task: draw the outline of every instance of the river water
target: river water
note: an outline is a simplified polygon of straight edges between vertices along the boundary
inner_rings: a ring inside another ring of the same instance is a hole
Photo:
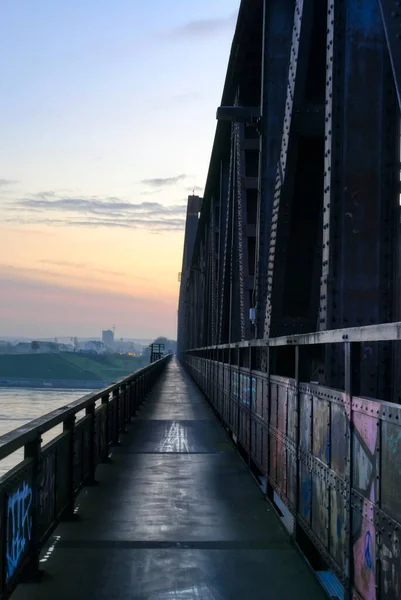
[[[91,390],[62,390],[48,389],[0,388],[0,436],[21,426],[28,422],[69,403],[89,393]],[[23,448],[4,459],[0,461],[0,476],[23,459]],[[61,433],[63,425],[59,425],[43,436],[43,445]]]

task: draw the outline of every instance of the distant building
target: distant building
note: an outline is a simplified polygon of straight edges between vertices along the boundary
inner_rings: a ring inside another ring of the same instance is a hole
[[[105,346],[109,348],[112,348],[114,344],[114,332],[111,330],[105,330],[103,331],[102,332],[102,341]]]
[[[35,341],[31,342],[21,342],[13,346],[12,351],[13,354],[39,354],[60,353],[62,345],[54,342],[42,341]]]
[[[99,354],[103,354],[107,352],[107,348],[103,342],[99,341],[90,341],[85,343],[84,347],[84,351]]]

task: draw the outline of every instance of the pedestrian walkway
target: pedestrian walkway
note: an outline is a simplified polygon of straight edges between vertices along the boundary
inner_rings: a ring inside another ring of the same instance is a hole
[[[20,585],[12,596],[12,600],[213,600],[322,600],[326,597],[303,558],[292,545],[275,512],[267,502],[197,387],[173,359],[161,377],[138,416],[121,439],[121,445],[113,449],[112,462],[101,466],[96,474],[100,485],[84,489],[77,500],[78,520],[60,524],[42,554],[44,574],[41,583]]]

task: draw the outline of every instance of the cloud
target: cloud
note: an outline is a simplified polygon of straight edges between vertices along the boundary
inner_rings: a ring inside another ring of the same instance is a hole
[[[17,223],[21,225],[43,224],[55,226],[96,227],[127,228],[143,228],[152,231],[178,231],[183,229],[185,225],[186,204],[166,205],[156,202],[150,202],[132,203],[116,197],[101,198],[96,196],[88,198],[82,197],[58,196],[53,192],[46,192],[28,197],[18,199],[9,204],[9,209],[2,223]]]
[[[42,283],[56,287],[60,289],[76,290],[78,289],[90,293],[100,292],[104,295],[112,296],[117,295],[121,297],[143,299],[156,299],[161,302],[168,302],[175,300],[175,296],[164,293],[152,282],[152,289],[143,289],[139,290],[136,284],[136,293],[133,293],[130,286],[119,286],[117,290],[109,285],[110,282],[106,279],[88,279],[89,276],[77,275],[67,278],[63,275],[50,270],[38,268],[14,265],[5,263],[0,263],[0,284],[4,284],[5,279],[16,282],[20,281],[30,285],[39,286],[39,289]],[[82,286],[83,281],[87,282],[88,286]]]
[[[41,259],[39,263],[57,267],[64,267],[71,268],[75,270],[88,270],[92,273],[98,273],[104,275],[111,276],[124,277],[128,276],[128,273],[124,272],[105,269],[100,269],[88,263],[80,263],[69,261]]]
[[[0,178],[0,187],[3,187],[15,184],[18,181],[14,180],[4,179]]]
[[[65,267],[73,269],[78,271],[83,270],[87,270],[93,273],[97,273],[102,275],[127,278],[130,274],[126,272],[99,268],[90,263],[67,261],[69,260],[55,260],[43,259],[38,262],[46,265],[58,267]],[[149,278],[137,275],[136,274],[135,279],[136,281],[144,281],[148,282]]]
[[[174,177],[160,178],[145,179],[141,181],[142,184],[150,187],[157,188],[161,188],[170,186],[174,185],[183,180],[187,178],[187,175],[183,174]]]
[[[209,19],[202,19],[192,20],[185,23],[184,24],[174,28],[171,32],[169,37],[174,39],[191,38],[198,38],[202,39],[215,36],[227,30],[232,30],[237,18],[237,11],[225,17]]]

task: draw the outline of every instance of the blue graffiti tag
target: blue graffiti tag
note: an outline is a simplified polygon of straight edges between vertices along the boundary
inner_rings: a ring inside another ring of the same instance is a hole
[[[367,567],[371,570],[372,568],[372,561],[371,550],[372,542],[371,533],[368,531],[365,536],[365,550],[364,555],[365,553],[365,562]]]
[[[6,549],[7,571],[7,580],[12,577],[20,562],[26,547],[31,538],[32,526],[32,488],[24,481],[19,488],[8,498],[7,513],[7,521],[8,525],[7,532],[7,545]]]
[[[238,382],[238,377],[234,377],[232,395],[236,398],[238,398],[241,403],[246,405],[250,405],[250,400],[251,394],[256,396],[256,379],[254,378],[250,379],[250,377],[241,374]],[[242,393],[238,391],[241,387],[242,383]]]

